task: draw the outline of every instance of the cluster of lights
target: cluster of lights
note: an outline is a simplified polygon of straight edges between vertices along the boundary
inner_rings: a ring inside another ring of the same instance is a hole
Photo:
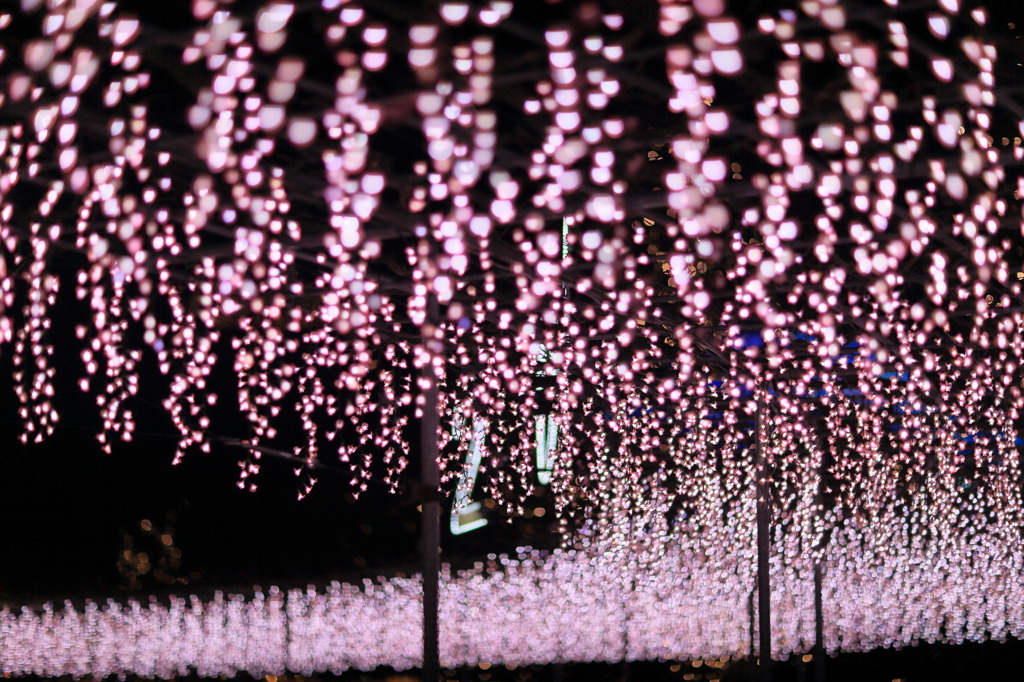
[[[646,549],[623,553],[600,542],[579,549],[501,557],[462,572],[444,571],[441,589],[441,661],[447,667],[496,663],[519,665],[574,661],[678,660],[749,656],[751,651],[751,599],[755,582],[753,532],[733,537],[731,545],[709,546],[691,539],[656,541],[639,533],[633,538]],[[324,589],[260,590],[249,596],[219,594],[209,600],[193,597],[159,600],[55,605],[0,613],[0,670],[6,674],[170,677],[195,672],[201,676],[331,672],[387,666],[403,669],[420,665],[421,588],[418,578],[382,578],[357,584],[332,584]],[[851,526],[844,531],[827,560],[823,585],[825,645],[829,652],[909,646],[922,642],[961,642],[1024,636],[1024,594],[1016,577],[1024,564],[1024,554],[999,534],[1016,532],[1010,528],[980,530],[969,543],[957,545],[937,535],[927,541],[897,530],[890,536]],[[786,558],[784,536],[776,538],[773,562],[773,654],[778,658],[810,651],[814,641],[813,573],[808,562]],[[729,525],[721,524],[719,533],[735,533]]]
[[[678,126],[631,157],[636,122],[617,113],[630,88],[620,75],[630,58],[619,40],[630,25],[625,16],[577,8],[578,21],[540,30],[548,75],[510,116],[495,89],[497,39],[516,32],[513,3],[442,3],[436,17],[400,30],[357,4],[325,1],[311,18],[286,1],[269,2],[252,17],[214,0],[193,3],[196,28],[178,58],[208,78],[182,113],[196,135],[191,147],[165,132],[167,113],[150,111],[152,69],[136,46],[149,28],[113,2],[24,3],[0,21],[25,40],[7,45],[1,61],[4,109],[24,117],[0,125],[3,339],[13,352],[25,440],[43,440],[55,425],[52,309],[60,282],[51,265],[70,248],[82,254],[72,289],[93,313],[74,330],[82,345],[83,390],[95,395],[104,423],[101,442],[131,438],[140,360],[149,354],[170,380],[165,404],[180,435],[180,450],[209,447],[210,405],[226,399],[249,421],[251,459],[243,465],[242,485],[258,470],[260,446],[276,438],[281,414],[299,414],[307,437],[294,453],[310,461],[332,454],[351,464],[358,487],[365,484],[372,452],[387,452],[389,481],[405,467],[408,410],[417,388],[411,374],[426,362],[437,363],[448,414],[490,420],[489,445],[527,463],[533,423],[549,415],[569,433],[585,412],[611,412],[621,398],[658,413],[726,370],[738,384],[805,383],[840,369],[847,347],[861,387],[884,372],[911,373],[907,393],[938,405],[1001,382],[1011,389],[1000,409],[1012,417],[1019,399],[1019,285],[1011,247],[1020,230],[1009,171],[1022,148],[1001,148],[995,48],[983,40],[984,10],[960,18],[958,3],[938,3],[933,12],[896,12],[873,33],[846,28],[852,12],[872,13],[836,2],[813,2],[751,19],[755,43],[782,51],[766,92],[751,91],[747,111],[717,91],[744,70],[744,23],[717,1],[662,4],[658,39],[666,40],[665,73]],[[826,64],[837,72],[835,100],[816,125],[806,125],[802,73]],[[292,23],[314,20],[338,66],[316,74],[288,35]],[[932,58],[933,90],[914,100],[894,88],[921,53],[938,54],[927,38],[951,56]],[[409,109],[372,98],[385,69],[409,69],[417,85]],[[423,148],[398,157],[410,166],[400,181],[375,168],[401,163],[374,145],[397,129],[421,136]],[[652,176],[662,213],[633,197],[652,193],[638,165],[673,158]],[[953,363],[974,378],[966,389],[937,390]],[[238,380],[235,392],[211,384],[216,366],[228,364]],[[539,147],[510,133],[520,119],[537,122]],[[320,160],[317,176],[285,166],[299,152]],[[540,406],[536,375],[543,364],[556,379]],[[570,435],[553,457],[564,465],[575,456]],[[977,349],[975,356],[950,357],[963,344]],[[441,305],[438,320],[427,320],[430,299]],[[825,30],[803,36],[803,19]],[[392,44],[410,45],[398,61]]]
[[[1005,571],[975,567],[1019,565],[1011,530],[1022,520],[1018,447],[1024,366],[1019,162],[1024,156],[1012,103],[1000,96],[987,12],[944,0],[924,9],[887,0],[885,10],[841,0],[806,0],[751,17],[719,0],[662,1],[652,25],[584,3],[547,25],[528,28],[513,1],[441,2],[406,26],[358,2],[323,0],[319,7],[269,0],[252,15],[223,0],[194,0],[192,31],[173,41],[111,0],[26,1],[0,14],[0,108],[0,353],[11,355],[24,442],[41,442],[58,427],[59,296],[75,296],[88,311],[71,325],[81,363],[80,387],[99,407],[103,448],[134,437],[134,396],[160,391],[183,457],[190,449],[209,450],[217,413],[236,408],[248,432],[228,435],[247,449],[238,484],[252,489],[267,448],[294,454],[304,496],[322,459],[348,466],[356,494],[376,476],[394,488],[408,463],[424,368],[431,364],[440,384],[442,482],[464,508],[475,483],[510,512],[520,512],[536,484],[550,484],[564,528],[586,528],[629,555],[630,600],[657,594],[716,615],[662,645],[648,637],[660,628],[654,602],[630,605],[628,625],[614,626],[565,639],[579,607],[601,614],[605,588],[545,597],[551,622],[522,631],[551,645],[545,660],[604,657],[616,641],[628,656],[705,656],[739,652],[750,565],[705,562],[754,528],[754,421],[762,422],[779,556],[829,561],[830,596],[850,610],[831,622],[833,648],[1008,634],[1016,620],[998,621],[995,604],[1021,604]],[[409,633],[367,629],[367,622],[410,623],[416,588],[389,583],[362,591],[108,609],[5,617],[4,669],[61,675],[87,663],[97,672],[188,665],[201,671],[307,669],[413,664]],[[188,636],[139,638],[153,658],[103,650],[102,633],[124,627],[183,632],[216,610],[228,640],[258,627],[324,628],[348,643],[377,631],[382,640],[343,653],[293,636],[277,647],[199,644]],[[581,559],[562,556],[504,575],[451,578],[447,601],[489,618],[496,603],[521,619],[529,610],[515,580],[558,574],[589,581]],[[779,651],[797,650],[807,642],[804,576],[782,579]],[[857,576],[868,570],[899,592],[951,581],[949,609],[909,614],[914,600],[868,594]],[[471,628],[445,645],[453,662],[529,657],[487,638],[506,629]],[[180,61],[196,91],[177,113],[157,105],[158,53]],[[25,663],[31,627],[58,628],[68,663]],[[503,62],[509,42],[534,46],[522,57],[541,79],[527,91]],[[693,591],[652,583],[680,573],[668,561],[693,562]],[[646,30],[651,45],[632,53],[626,42]],[[150,364],[167,378],[150,386]]]

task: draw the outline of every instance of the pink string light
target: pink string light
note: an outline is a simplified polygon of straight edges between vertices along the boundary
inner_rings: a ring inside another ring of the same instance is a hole
[[[533,453],[538,419],[558,425],[549,480],[563,529],[584,528],[608,543],[490,575],[451,577],[446,598],[467,612],[446,645],[450,662],[588,660],[612,654],[640,657],[733,655],[743,648],[742,610],[752,575],[754,463],[750,453],[755,390],[764,391],[777,552],[797,563],[779,563],[779,653],[807,645],[807,562],[828,562],[832,649],[1019,635],[1015,528],[1020,525],[1019,453],[1022,370],[1020,115],[999,89],[997,45],[985,10],[962,11],[956,1],[884,13],[853,3],[810,0],[754,17],[721,0],[662,1],[652,23],[585,5],[541,26],[524,26],[513,2],[443,3],[407,22],[386,21],[367,4],[324,0],[318,8],[272,0],[250,17],[228,1],[194,0],[190,27],[156,51],[188,70],[189,95],[178,119],[161,110],[154,81],[167,70],[143,43],[161,33],[114,2],[23,2],[0,13],[0,107],[0,352],[11,356],[23,442],[41,442],[59,426],[57,358],[79,357],[79,388],[97,404],[104,450],[134,438],[138,394],[158,395],[178,438],[176,462],[193,450],[210,451],[218,408],[232,406],[246,426],[238,486],[253,489],[266,447],[278,447],[296,458],[300,497],[311,493],[318,461],[342,464],[356,495],[376,478],[394,489],[408,464],[422,366],[435,364],[441,384],[443,482],[451,488],[463,470],[469,447],[450,427],[470,423],[483,434],[478,485],[507,512],[523,514],[537,475]],[[415,582],[387,581],[371,587],[269,597],[4,615],[4,669],[45,674],[198,670],[201,674],[414,665]],[[630,637],[623,639],[598,585],[611,571],[588,552],[628,555]],[[522,618],[539,598],[553,624],[533,623],[503,645],[473,618]],[[278,632],[285,622],[311,637],[258,649],[245,642],[259,626]],[[54,309],[72,291],[84,312],[69,339],[59,337]],[[511,39],[533,47],[529,86],[505,63]],[[191,633],[208,615],[223,626],[223,645],[198,644]],[[660,620],[653,596],[708,618]],[[343,654],[315,648],[321,630],[344,642],[366,642]],[[657,47],[658,71],[640,68],[636,35]],[[144,649],[130,655],[107,649],[133,627]],[[28,645],[48,631],[61,655],[44,661]],[[596,630],[566,639],[586,607]],[[281,445],[290,418],[302,435]],[[946,600],[917,600],[927,585]]]

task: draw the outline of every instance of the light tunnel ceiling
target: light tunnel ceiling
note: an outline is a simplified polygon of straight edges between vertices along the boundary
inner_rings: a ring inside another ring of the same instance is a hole
[[[893,585],[948,584],[955,564],[964,590],[1009,590],[1021,527],[1019,442],[1022,371],[1021,110],[1015,81],[1020,55],[999,8],[937,2],[803,2],[519,3],[195,2],[178,10],[146,3],[25,1],[0,15],[0,341],[26,442],[43,442],[61,420],[60,394],[81,391],[95,401],[104,448],[135,438],[138,396],[158,396],[181,457],[225,443],[241,446],[239,486],[257,486],[261,457],[273,452],[294,459],[300,497],[310,491],[322,466],[343,468],[357,493],[373,480],[395,488],[406,471],[424,387],[439,383],[442,486],[452,495],[472,462],[472,483],[514,515],[540,479],[551,486],[565,529],[582,529],[626,553],[730,547],[738,563],[720,570],[746,580],[754,520],[753,421],[759,399],[781,575],[820,561],[852,575],[877,561]],[[964,607],[935,637],[1005,635],[996,607]],[[693,568],[693,594],[713,595],[725,573]],[[868,639],[882,623],[865,615],[848,626]],[[893,544],[892,554],[874,553],[877,537]],[[452,437],[467,423],[479,437]],[[907,611],[907,633],[921,624]]]

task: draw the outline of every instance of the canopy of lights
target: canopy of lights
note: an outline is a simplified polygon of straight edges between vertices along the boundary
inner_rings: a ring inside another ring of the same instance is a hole
[[[537,485],[550,485],[568,541],[564,551],[446,577],[442,589],[442,657],[448,664],[735,655],[747,649],[757,489],[771,506],[777,654],[807,648],[810,566],[826,566],[827,640],[832,650],[1019,635],[1024,623],[1020,590],[1022,342],[1021,106],[1006,84],[1008,39],[984,6],[964,8],[960,0],[859,2],[849,0],[512,3],[508,0],[395,3],[194,0],[180,12],[99,0],[23,0],[0,14],[0,344],[26,443],[42,442],[61,425],[60,395],[78,390],[96,403],[103,449],[135,438],[138,413],[156,400],[183,457],[231,442],[239,447],[239,486],[254,489],[268,451],[293,458],[300,498],[312,491],[321,464],[344,468],[355,494],[376,482],[397,489],[409,464],[426,395],[437,383],[442,488],[465,506],[474,486],[514,516]],[[417,580],[396,580],[319,591],[3,614],[0,655],[4,671],[44,674],[197,671],[203,674],[415,665]]]

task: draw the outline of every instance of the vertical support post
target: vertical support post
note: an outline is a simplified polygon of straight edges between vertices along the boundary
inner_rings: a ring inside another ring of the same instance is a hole
[[[813,655],[814,665],[814,682],[825,682],[825,654],[823,636],[823,600],[822,596],[823,570],[821,563],[816,563],[814,569],[814,591],[815,613],[815,642]]]
[[[819,549],[823,551],[815,562],[813,575],[814,581],[815,639],[813,654],[813,678],[815,682],[825,682],[825,652],[823,634],[823,582],[825,554],[827,543],[823,537],[820,542]],[[825,479],[827,472],[826,454],[829,450],[828,441],[824,434],[828,432],[826,427],[819,432],[819,451],[821,455],[819,466],[817,505],[824,516],[826,488]]]
[[[755,620],[756,616],[755,603],[755,597],[756,589],[752,588],[748,597],[748,618],[749,640],[749,651],[750,671],[749,676],[750,682],[756,682],[757,677],[755,637]]]
[[[635,575],[630,577],[629,586],[629,591],[623,594],[621,605],[621,613],[623,614],[622,629],[623,642],[622,645],[622,682],[630,682],[632,674],[631,665],[628,657],[630,648],[630,620],[631,612],[630,610],[632,598],[635,592]],[[630,523],[630,537],[633,537],[633,523],[631,518]]]
[[[769,559],[771,542],[770,533],[769,468],[762,446],[762,425],[764,406],[764,396],[762,387],[757,386],[757,407],[755,417],[755,442],[757,503],[756,508],[757,538],[757,565],[760,678],[761,682],[772,682],[771,642],[771,603]]]
[[[440,675],[439,652],[439,589],[440,567],[440,509],[437,435],[440,421],[438,402],[438,377],[434,364],[427,364],[422,375],[424,394],[421,419],[421,485],[423,493],[421,527],[422,578],[423,584],[423,657],[422,682],[438,682]],[[423,334],[426,353],[431,358],[438,355],[436,332],[437,302],[434,295],[430,294]]]

